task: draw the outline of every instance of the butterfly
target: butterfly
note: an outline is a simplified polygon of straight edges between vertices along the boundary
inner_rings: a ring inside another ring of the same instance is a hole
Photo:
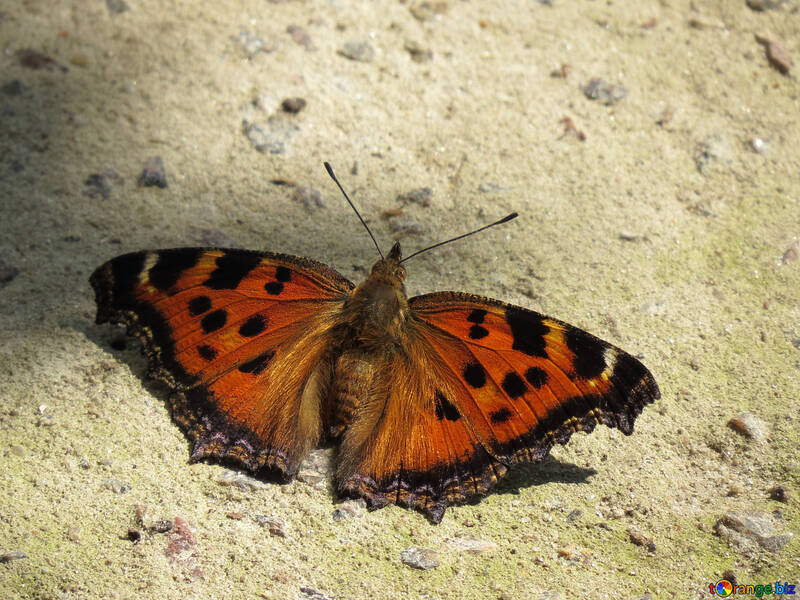
[[[405,292],[406,271],[399,242],[373,265],[371,273],[358,287],[324,263],[289,255],[236,249],[192,248],[141,251],[118,256],[98,268],[90,277],[98,307],[96,321],[121,323],[140,340],[149,362],[149,374],[172,388],[168,401],[173,419],[193,443],[191,460],[210,459],[240,465],[252,472],[292,478],[311,449],[325,442],[338,443],[334,485],[341,496],[362,497],[371,510],[394,504],[421,511],[433,523],[440,523],[448,506],[473,501],[488,493],[514,464],[541,461],[556,443],[565,444],[575,431],[591,432],[599,422],[629,435],[643,407],[661,397],[655,379],[639,360],[607,342],[559,320],[497,300],[459,292],[439,292],[408,298]],[[341,189],[329,164],[324,165]]]

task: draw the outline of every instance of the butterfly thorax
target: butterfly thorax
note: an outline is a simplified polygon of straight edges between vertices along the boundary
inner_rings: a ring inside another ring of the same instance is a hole
[[[376,262],[373,266],[370,276],[354,290],[343,309],[343,315],[359,344],[368,347],[383,347],[398,344],[402,337],[408,315],[408,303],[405,291],[404,281],[406,276],[406,270],[400,263],[401,253],[399,243],[396,243],[387,257]]]

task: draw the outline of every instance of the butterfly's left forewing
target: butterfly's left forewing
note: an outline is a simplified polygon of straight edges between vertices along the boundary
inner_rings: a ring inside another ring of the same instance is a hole
[[[193,459],[212,457],[236,461],[251,469],[272,468],[291,475],[307,452],[321,436],[321,404],[330,379],[332,338],[331,331],[353,284],[321,263],[285,255],[237,250],[184,248],[132,253],[115,258],[96,270],[91,278],[98,304],[97,322],[123,322],[143,343],[152,375],[170,385],[173,417],[194,442]]]

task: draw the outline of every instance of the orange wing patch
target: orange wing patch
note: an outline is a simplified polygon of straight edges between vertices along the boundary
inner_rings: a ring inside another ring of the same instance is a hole
[[[616,347],[570,325],[518,307],[467,294],[445,292],[410,298],[409,305],[415,321],[405,355],[398,355],[384,365],[385,375],[399,382],[423,382],[417,386],[395,384],[380,412],[381,420],[370,425],[373,434],[365,448],[351,448],[346,434],[342,444],[343,454],[353,453],[355,464],[339,471],[340,490],[365,497],[375,508],[392,501],[425,512],[435,523],[441,519],[447,505],[460,503],[486,493],[516,463],[541,461],[556,442],[564,445],[575,431],[591,432],[598,422],[631,434],[635,418],[645,406],[660,396],[651,374],[638,360]],[[398,428],[413,442],[384,454],[379,450],[390,446]],[[351,435],[359,437],[357,412]]]
[[[174,418],[194,442],[193,459],[208,457],[237,460],[252,470],[274,467],[285,474],[293,474],[306,452],[318,442],[322,431],[321,405],[330,377],[330,331],[353,284],[320,263],[283,255],[236,250],[190,248],[128,254],[112,260],[96,270],[91,279],[98,300],[98,322],[111,321],[124,323],[143,342],[153,376],[168,383],[174,390],[170,401]]]

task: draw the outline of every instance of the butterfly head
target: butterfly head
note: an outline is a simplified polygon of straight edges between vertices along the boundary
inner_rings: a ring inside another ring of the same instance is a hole
[[[404,282],[406,277],[406,268],[401,264],[402,254],[401,248],[399,242],[395,242],[388,255],[374,263],[371,273],[371,278],[378,280],[397,288],[402,288]]]

